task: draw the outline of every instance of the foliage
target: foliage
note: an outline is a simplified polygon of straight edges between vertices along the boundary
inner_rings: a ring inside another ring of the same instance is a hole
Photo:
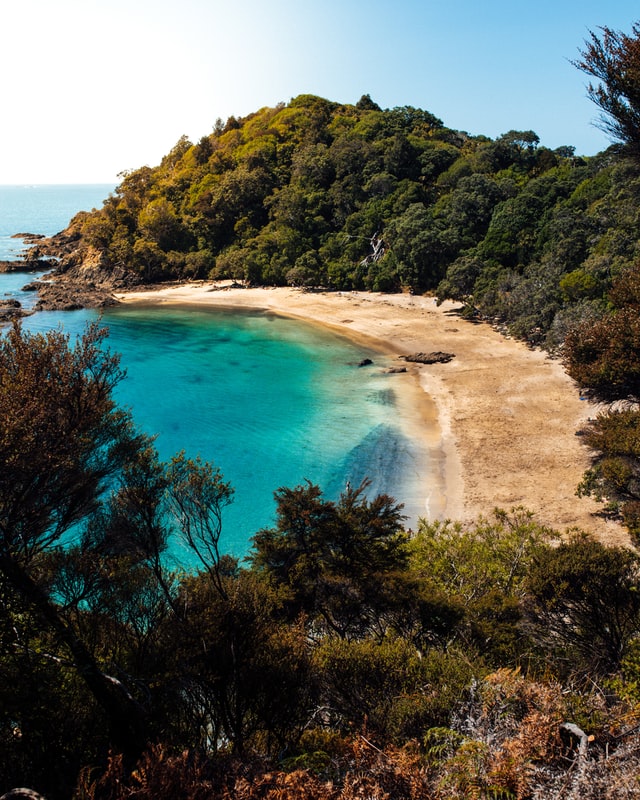
[[[600,127],[616,141],[622,142],[637,156],[640,152],[640,24],[636,23],[632,26],[632,35],[606,27],[601,28],[601,37],[590,31],[590,39],[580,53],[581,59],[573,64],[600,83],[588,85],[588,95],[603,113],[600,122]]]
[[[626,720],[624,706],[606,710],[603,697],[594,692],[584,700],[604,709],[601,725],[581,731],[586,747],[564,726],[570,707],[559,685],[531,682],[517,672],[501,669],[480,682],[453,728],[432,728],[426,737],[424,752],[415,744],[379,747],[364,733],[331,741],[317,733],[308,742],[321,744],[327,750],[315,751],[317,768],[302,765],[302,756],[292,760],[290,768],[261,758],[207,760],[184,752],[173,754],[158,745],[149,750],[129,777],[119,758],[113,756],[101,777],[85,769],[74,797],[78,800],[122,800],[130,798],[161,800],[174,797],[205,798],[212,800],[275,798],[289,800],[353,800],[358,797],[389,798],[400,800],[454,800],[458,798],[540,798],[570,796],[594,800],[604,797],[620,800],[637,795],[639,733],[636,726]]]
[[[640,562],[634,551],[618,547],[607,547],[585,534],[578,534],[554,548],[547,548],[536,554],[527,578],[529,620],[536,630],[537,638],[548,641],[556,649],[558,662],[566,658],[568,670],[577,672],[584,671],[594,675],[616,670],[640,631],[640,597],[638,593]]]
[[[138,756],[154,733],[156,716],[150,688],[161,670],[159,629],[169,613],[178,613],[174,580],[161,561],[171,529],[165,509],[169,497],[181,500],[178,530],[201,543],[205,534],[215,534],[208,521],[217,518],[219,504],[227,501],[229,490],[211,467],[176,456],[170,469],[158,462],[150,440],[136,432],[130,415],[117,407],[111,395],[122,375],[117,358],[104,347],[105,332],[94,324],[74,344],[63,333],[27,334],[16,323],[0,341],[0,577],[2,636],[0,693],[7,698],[2,734],[13,746],[7,749],[7,762],[16,764],[43,745],[42,730],[36,712],[49,713],[53,722],[62,707],[68,715],[70,755],[62,742],[50,750],[73,763],[84,753],[93,756],[110,744],[118,748],[129,762]],[[36,696],[22,709],[11,700],[18,669],[26,687],[53,671],[54,676],[40,706]],[[199,505],[188,505],[189,487],[197,486]],[[46,779],[53,782],[55,771],[44,761]],[[69,773],[62,770],[60,780],[68,781]],[[60,731],[50,737],[59,741]]]
[[[282,488],[276,493],[277,507],[277,528],[261,530],[253,537],[253,549],[250,559],[254,569],[284,592],[288,617],[295,618],[302,613],[309,615],[313,622],[343,637],[358,636],[379,625],[381,617],[395,602],[384,589],[390,576],[403,569],[407,562],[406,536],[401,526],[402,520],[401,507],[388,495],[379,495],[370,501],[365,494],[367,483],[355,489],[348,485],[336,503],[323,499],[319,487],[309,484],[292,489]]]
[[[523,628],[520,604],[526,594],[525,583],[535,555],[556,537],[554,532],[536,523],[531,513],[517,507],[509,513],[497,508],[490,519],[481,518],[467,527],[458,523],[421,520],[417,535],[411,540],[412,568],[427,579],[433,591],[441,591],[450,602],[457,602],[463,610],[455,633],[467,647],[473,648],[488,662],[501,664],[514,663],[532,648]]]
[[[586,472],[578,490],[578,494],[594,496],[598,501],[606,501],[605,511],[621,518],[635,539],[640,535],[640,442],[638,438],[640,419],[637,402],[640,397],[640,329],[638,319],[640,304],[640,266],[636,264],[620,273],[613,282],[609,295],[609,309],[596,320],[583,320],[571,328],[565,340],[564,359],[567,370],[591,397],[610,404],[615,401],[625,401],[626,407],[611,406],[590,421],[583,431],[584,441],[594,452],[593,465]]]
[[[181,278],[230,278],[260,284],[384,291],[436,291],[439,298],[461,300],[478,314],[505,322],[516,335],[551,348],[561,344],[562,323],[578,304],[584,310],[600,304],[615,274],[638,258],[638,166],[613,150],[589,159],[575,157],[573,147],[545,148],[534,131],[511,130],[494,140],[452,130],[428,112],[409,107],[381,110],[373,101],[347,105],[304,94],[284,104],[218,125],[195,145],[183,138],[159,165],[124,173],[122,182],[99,210],[78,215],[70,225],[75,250],[59,265],[63,272],[88,259],[117,280],[145,282]]]

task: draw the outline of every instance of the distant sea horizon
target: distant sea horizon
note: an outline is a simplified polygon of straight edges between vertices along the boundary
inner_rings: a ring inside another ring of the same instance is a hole
[[[420,457],[395,422],[393,385],[376,365],[378,354],[341,336],[300,321],[258,312],[226,312],[196,309],[156,307],[134,308],[116,307],[105,311],[100,319],[109,329],[108,347],[119,354],[128,375],[117,389],[116,400],[131,410],[138,427],[156,438],[160,458],[166,459],[181,449],[215,463],[235,489],[235,499],[223,518],[222,550],[241,558],[247,554],[253,534],[274,524],[274,493],[279,487],[299,485],[308,480],[319,485],[328,499],[336,499],[349,481],[355,487],[365,478],[372,480],[368,496],[385,491],[402,501],[402,489]],[[116,185],[92,184],[34,186],[0,186],[0,260],[17,258],[23,244],[14,233],[54,234],[64,229],[76,212],[99,207]],[[26,330],[42,331],[59,326],[74,336],[99,315],[93,309],[70,312],[39,312],[23,319]],[[32,278],[21,273],[0,274],[0,295],[14,296],[29,307],[34,295],[21,290]],[[171,552],[177,563],[189,567],[189,557],[176,543]],[[373,366],[358,366],[365,359],[372,359]]]

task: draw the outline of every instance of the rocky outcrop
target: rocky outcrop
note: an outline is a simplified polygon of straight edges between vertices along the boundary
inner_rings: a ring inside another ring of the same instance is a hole
[[[22,307],[19,301],[15,299],[0,299],[0,324],[3,323],[9,322],[22,317],[28,314]]]
[[[107,268],[102,255],[94,249],[81,244],[80,235],[71,228],[49,238],[38,239],[34,246],[26,251],[23,264],[31,270],[36,266],[50,270],[45,279],[28,284],[24,289],[38,292],[39,298],[34,310],[74,310],[82,308],[100,308],[118,304],[113,291],[135,288],[141,283],[140,276],[121,267]]]
[[[35,310],[58,311],[66,311],[84,308],[100,308],[117,305],[119,302],[109,289],[91,284],[77,283],[72,280],[54,280],[35,282],[24,288],[33,289],[38,292],[39,298],[35,306]]]
[[[25,260],[21,259],[13,261],[0,261],[0,273],[23,272],[45,271],[52,269],[57,265],[53,260]]]
[[[447,363],[455,357],[455,354],[438,351],[427,353],[420,352],[410,355],[399,356],[404,360],[408,362],[424,364]]]

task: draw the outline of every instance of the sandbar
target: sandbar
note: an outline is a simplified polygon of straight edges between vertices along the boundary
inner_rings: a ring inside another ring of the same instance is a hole
[[[447,302],[437,305],[433,297],[359,292],[312,292],[289,288],[240,288],[208,282],[191,283],[115,294],[125,304],[165,304],[260,310],[294,317],[325,326],[377,350],[383,359],[380,368],[407,367],[407,373],[392,374],[402,420],[411,436],[428,450],[423,473],[416,482],[420,497],[412,499],[427,517],[467,522],[492,513],[493,509],[527,508],[538,521],[561,532],[576,528],[594,533],[603,543],[628,545],[628,536],[620,525],[603,517],[598,502],[576,496],[576,488],[592,458],[578,433],[588,418],[597,415],[599,408],[584,399],[557,359],[505,336],[488,324],[470,322],[460,317],[458,304]],[[455,355],[449,362],[425,365],[405,363],[400,356],[441,350]]]

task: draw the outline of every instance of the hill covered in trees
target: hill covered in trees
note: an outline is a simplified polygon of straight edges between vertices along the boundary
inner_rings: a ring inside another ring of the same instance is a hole
[[[178,279],[231,278],[252,284],[421,292],[464,301],[470,312],[499,319],[530,341],[558,344],[575,316],[600,313],[612,278],[638,256],[640,175],[637,163],[620,155],[615,147],[593,158],[578,158],[571,147],[545,148],[534,131],[510,131],[495,140],[450,129],[429,112],[409,107],[381,110],[367,95],[354,105],[344,105],[305,94],[274,108],[264,108],[244,118],[218,121],[213,132],[194,144],[183,137],[158,165],[129,172],[101,210],[77,215],[69,229],[75,251],[60,266],[72,276],[104,282],[155,282]]]

